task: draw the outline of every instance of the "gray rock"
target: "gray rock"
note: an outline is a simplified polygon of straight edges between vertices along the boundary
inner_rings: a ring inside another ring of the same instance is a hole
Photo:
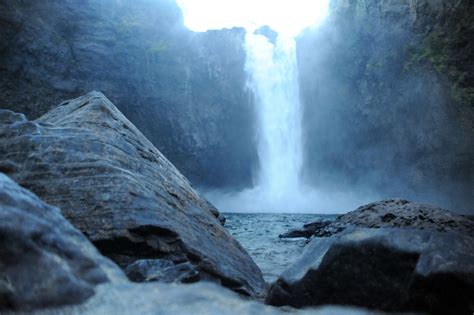
[[[362,206],[355,210],[339,216],[335,221],[325,220],[321,220],[305,224],[302,228],[289,231],[279,236],[283,238],[306,237],[306,238],[317,237],[327,237],[341,232],[347,227],[353,226],[370,228],[391,227],[408,227],[441,231],[456,231],[474,236],[474,222],[471,217],[454,213],[448,210],[422,203],[412,202],[402,199],[389,199]]]
[[[195,282],[200,279],[200,273],[193,265],[188,262],[176,264],[172,261],[160,259],[147,259],[145,260],[138,260],[128,266],[125,271],[129,279],[136,282],[157,281],[168,283],[176,282],[181,283],[190,283]]]
[[[351,305],[386,311],[414,311],[438,314],[471,314],[474,309],[474,240],[472,220],[436,207],[400,200],[388,200],[361,207],[354,211],[341,216],[331,225],[345,228],[343,231],[330,237],[314,237],[305,249],[302,255],[272,286],[267,297],[267,303],[274,305],[290,305],[296,307],[328,304]]]
[[[339,225],[347,226],[351,225],[370,228],[391,227],[407,227],[437,231],[449,231],[458,232],[474,236],[474,222],[466,216],[454,213],[448,210],[422,203],[412,202],[402,199],[389,199],[384,201],[376,202],[362,206],[357,209],[339,217],[336,222]]]
[[[81,303],[93,296],[96,285],[113,280],[126,279],[118,267],[102,256],[98,252],[88,240],[63,217],[59,209],[46,204],[30,192],[20,187],[6,176],[0,173],[0,313],[6,310],[31,310],[49,307]]]
[[[263,293],[264,283],[260,270],[241,246],[221,225],[218,219],[219,213],[210,203],[197,194],[188,181],[179,172],[103,94],[94,92],[80,98],[65,102],[35,121],[24,121],[23,118],[0,124],[0,160],[16,165],[8,175],[37,194],[45,201],[61,208],[65,216],[94,243],[103,254],[111,258],[123,268],[141,259],[164,259],[179,263],[188,262],[198,270],[201,278],[218,282],[236,291],[253,296]],[[1,111],[0,116],[17,117],[8,111]]]
[[[295,229],[279,235],[280,238],[297,238],[301,237],[310,238],[313,236],[322,237],[330,236],[337,233],[342,231],[344,229],[341,227],[336,227],[332,228],[331,226],[332,220],[321,220],[313,222],[306,224],[304,224],[303,228],[299,229]]]

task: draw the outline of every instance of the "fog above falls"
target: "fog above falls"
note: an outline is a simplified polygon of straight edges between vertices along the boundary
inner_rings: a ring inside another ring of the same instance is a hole
[[[182,8],[185,25],[191,30],[198,32],[204,32],[210,30],[216,30],[235,27],[243,27],[249,30],[254,30],[266,25],[276,31],[281,35],[295,37],[304,29],[318,24],[327,16],[329,0],[261,0],[257,1],[253,0],[177,0],[178,5]]]

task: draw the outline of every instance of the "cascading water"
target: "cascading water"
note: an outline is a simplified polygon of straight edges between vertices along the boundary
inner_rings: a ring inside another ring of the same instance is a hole
[[[246,70],[248,77],[248,86],[253,93],[258,131],[257,138],[259,162],[259,168],[254,187],[237,193],[208,192],[207,197],[215,203],[219,208],[227,211],[246,212],[283,212],[294,213],[313,212],[317,213],[330,212],[336,212],[341,209],[350,209],[361,203],[357,196],[345,193],[317,191],[303,184],[300,179],[303,171],[303,151],[302,106],[300,102],[296,48],[296,43],[294,37],[280,34],[274,44],[266,36],[255,34],[253,29],[248,29],[245,37],[246,61]]]
[[[364,203],[358,196],[341,192],[324,192],[320,186],[317,190],[304,186],[300,179],[303,166],[302,107],[300,103],[298,80],[295,37],[308,27],[315,27],[321,23],[328,14],[329,0],[261,0],[257,1],[251,0],[177,0],[183,11],[187,27],[198,32],[221,28],[243,27],[247,30],[245,46],[247,56],[246,69],[249,78],[248,85],[253,94],[258,128],[257,138],[259,161],[259,167],[254,187],[237,192],[206,191],[205,195],[221,210],[231,212],[299,212],[334,213],[343,210],[352,209],[355,205]],[[266,25],[279,34],[274,44],[263,35],[257,35],[254,31]]]
[[[247,54],[246,68],[249,78],[249,86],[253,92],[258,122],[258,151],[260,168],[257,180],[257,187],[260,193],[260,198],[266,199],[267,203],[273,208],[282,206],[286,207],[299,197],[302,190],[300,179],[302,164],[302,136],[301,119],[302,119],[298,80],[296,53],[296,44],[294,38],[279,36],[274,44],[264,36],[246,32],[245,46]]]

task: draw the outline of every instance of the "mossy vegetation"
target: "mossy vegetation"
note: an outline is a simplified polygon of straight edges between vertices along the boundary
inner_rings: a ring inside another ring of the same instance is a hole
[[[434,68],[439,74],[447,77],[451,85],[451,95],[453,99],[461,103],[470,104],[474,103],[474,88],[472,85],[472,74],[468,72],[465,64],[466,60],[472,58],[473,53],[469,48],[469,38],[472,37],[473,29],[472,20],[470,16],[470,9],[459,13],[459,18],[455,24],[447,25],[439,25],[424,38],[420,45],[408,47],[411,57],[405,65],[406,70],[412,69],[417,65],[428,64]]]

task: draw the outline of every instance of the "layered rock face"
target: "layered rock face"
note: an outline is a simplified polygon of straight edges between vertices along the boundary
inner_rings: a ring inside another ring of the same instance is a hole
[[[45,201],[61,208],[66,218],[87,236],[101,252],[125,268],[139,260],[160,260],[155,263],[141,265],[155,270],[162,260],[175,265],[188,263],[194,277],[184,277],[188,282],[206,279],[218,282],[238,292],[253,296],[258,295],[262,292],[264,284],[260,271],[246,252],[224,229],[219,222],[219,212],[208,202],[199,196],[183,176],[103,94],[94,92],[83,97],[65,102],[35,121],[30,121],[23,115],[6,110],[0,111],[0,168],[20,184],[36,193]],[[177,280],[183,279],[183,273],[176,272]],[[148,270],[142,270],[142,274],[149,274]]]
[[[256,156],[254,143],[253,111],[249,96],[245,89],[246,77],[244,70],[245,54],[243,50],[244,30],[240,29],[194,33],[184,27],[181,12],[174,0],[125,0],[88,0],[79,2],[75,0],[34,1],[0,1],[0,95],[1,107],[23,113],[30,119],[37,118],[65,99],[75,98],[94,90],[100,90],[110,97],[112,101],[181,172],[195,184],[224,187],[229,186],[238,187],[250,183]]]
[[[441,205],[450,209],[471,212],[474,201],[471,191],[474,179],[473,152],[474,49],[473,2],[468,0],[454,1],[430,1],[332,0],[328,19],[321,27],[308,30],[298,38],[298,59],[302,100],[304,107],[304,129],[307,133],[306,150],[307,181],[326,188],[330,186],[373,191],[381,196],[398,196]]]
[[[405,312],[415,311],[436,314],[471,314],[474,308],[474,221],[467,217],[458,215],[443,209],[398,199],[384,201],[367,205],[339,217],[333,222],[326,222],[314,230],[315,237],[310,242],[300,258],[272,286],[267,297],[267,302],[273,305],[291,305],[297,307],[326,304],[356,305],[378,310]]]
[[[0,173],[0,312],[7,310],[26,310],[80,303],[93,296],[96,285],[113,280],[126,279],[120,269],[110,261],[99,254],[92,244],[75,228],[63,217],[59,209],[46,204],[30,192],[22,188],[5,175]]]

